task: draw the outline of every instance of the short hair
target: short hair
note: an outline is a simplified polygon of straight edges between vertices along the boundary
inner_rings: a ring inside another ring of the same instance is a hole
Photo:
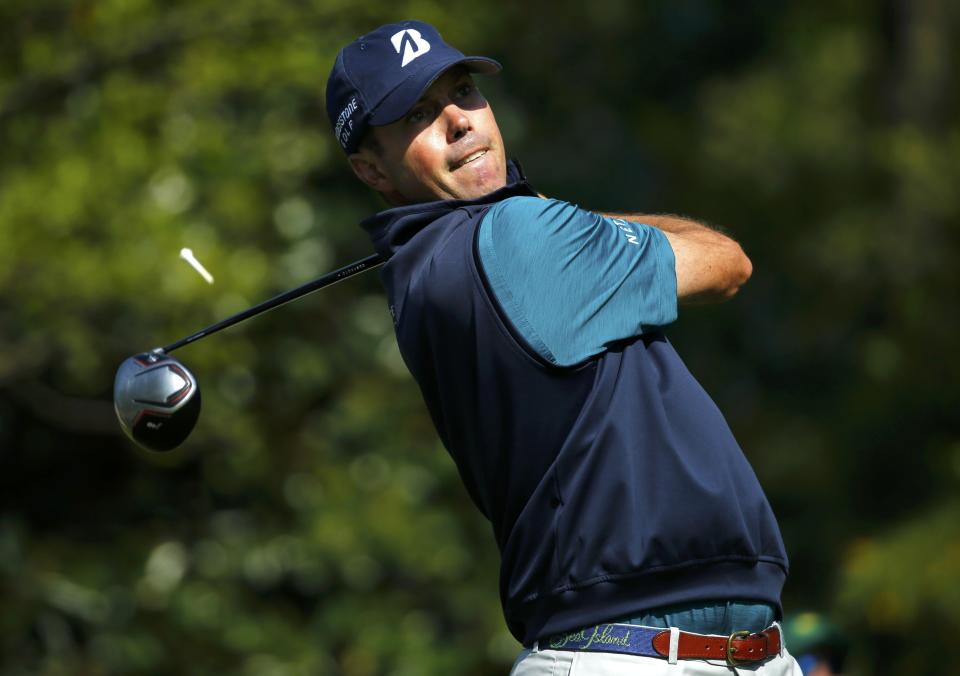
[[[383,156],[384,148],[376,136],[375,131],[375,127],[369,127],[360,140],[358,145],[358,149],[367,149],[379,157]]]

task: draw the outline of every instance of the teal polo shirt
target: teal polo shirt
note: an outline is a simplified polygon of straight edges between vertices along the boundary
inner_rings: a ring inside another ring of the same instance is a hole
[[[481,220],[478,237],[478,255],[493,292],[512,325],[536,353],[553,365],[566,366],[576,365],[605,350],[610,343],[643,334],[673,322],[677,317],[677,297],[674,253],[663,232],[651,226],[597,214],[564,201],[518,195],[495,204]]]

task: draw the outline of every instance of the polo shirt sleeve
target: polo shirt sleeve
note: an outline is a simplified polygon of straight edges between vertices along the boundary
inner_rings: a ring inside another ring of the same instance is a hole
[[[651,226],[602,216],[566,202],[532,197],[515,197],[497,203],[482,217],[477,240],[479,262],[493,293],[513,327],[539,355],[552,364],[569,367],[602,352],[611,342],[644,334],[675,321],[677,314],[675,261],[672,248],[662,232]]]

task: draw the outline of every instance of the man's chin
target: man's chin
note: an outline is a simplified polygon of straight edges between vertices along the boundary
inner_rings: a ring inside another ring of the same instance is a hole
[[[488,174],[472,177],[473,180],[458,183],[459,188],[456,192],[460,199],[477,199],[502,188],[506,185],[506,179],[505,172],[501,175],[494,175]]]
[[[480,198],[506,186],[506,168],[501,172],[486,171],[471,173],[465,172],[462,168],[446,177],[446,180],[422,185],[419,190],[412,190],[404,193],[398,192],[391,199],[387,196],[387,200],[393,206],[442,200],[472,200]]]
[[[487,184],[473,185],[453,190],[447,199],[467,200],[466,201],[479,199],[503,187],[504,184],[491,183]]]

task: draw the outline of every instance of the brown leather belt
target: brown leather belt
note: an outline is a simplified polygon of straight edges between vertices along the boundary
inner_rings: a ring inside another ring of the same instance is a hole
[[[751,633],[747,631],[739,631],[727,637],[696,634],[680,631],[677,655],[678,659],[704,659],[725,660],[730,664],[740,664],[761,661],[780,654],[782,642],[779,628],[775,626],[758,633]],[[653,648],[664,658],[669,655],[670,639],[670,630],[663,630],[652,639]]]
[[[677,659],[692,659],[723,660],[730,665],[735,665],[759,662],[779,655],[782,647],[781,629],[776,624],[760,632],[738,631],[728,636],[709,635],[687,632],[676,629],[667,629],[616,623],[609,623],[551,636],[537,644],[538,648],[571,651],[610,652],[664,658],[671,662]]]

